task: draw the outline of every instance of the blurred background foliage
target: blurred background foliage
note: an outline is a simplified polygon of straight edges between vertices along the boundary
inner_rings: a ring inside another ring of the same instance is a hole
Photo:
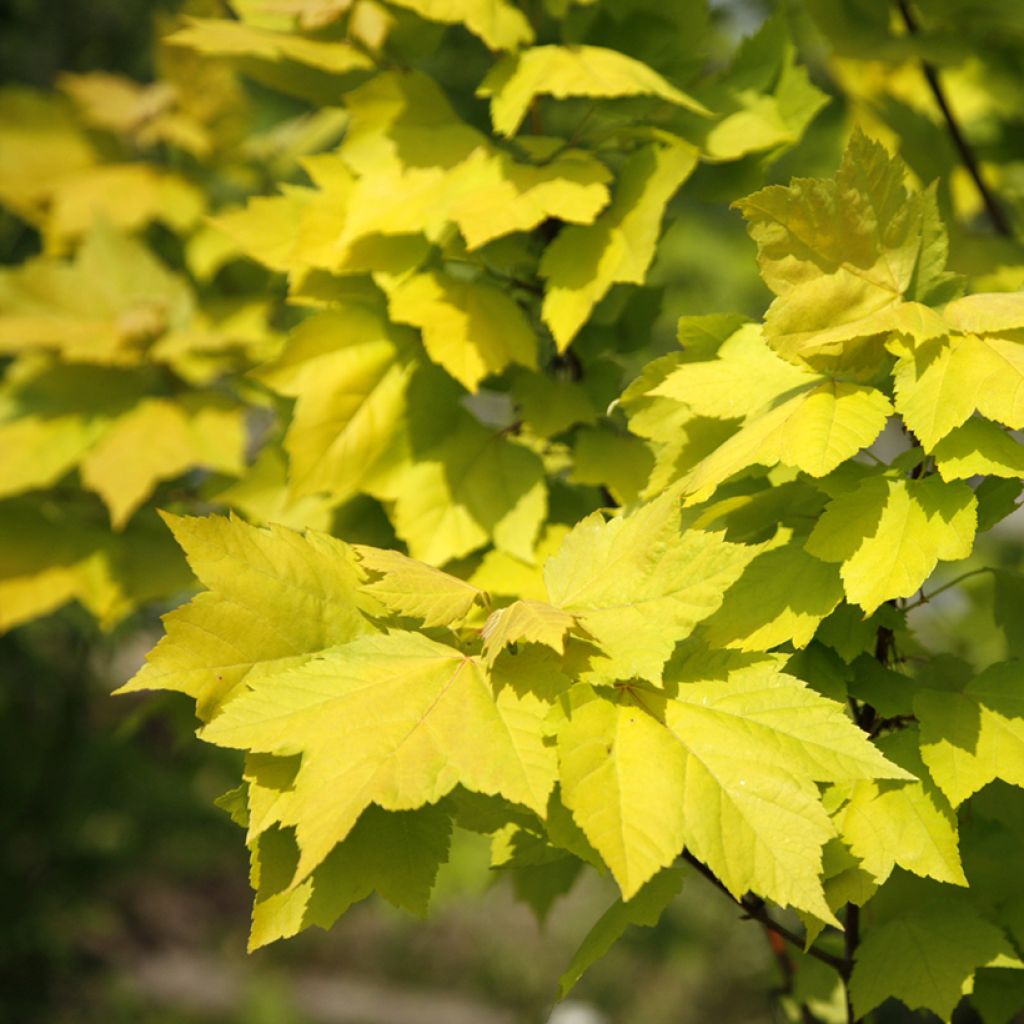
[[[359,907],[327,935],[315,932],[245,957],[249,897],[245,851],[228,816],[211,803],[237,780],[239,765],[231,753],[195,745],[191,704],[183,698],[110,701],[110,690],[130,675],[159,635],[155,612],[115,614],[106,633],[79,607],[71,606],[0,636],[0,756],[7,793],[0,803],[3,841],[0,845],[0,1021],[208,1024],[503,1024],[552,1021],[561,1024],[766,1023],[780,1018],[769,993],[787,985],[767,936],[712,889],[694,878],[657,928],[632,933],[552,1016],[557,979],[581,938],[612,897],[609,883],[588,876],[541,926],[512,898],[511,883],[489,871],[486,850],[466,836],[441,877],[431,920],[415,922],[374,901]],[[667,350],[678,315],[733,310],[759,316],[768,300],[740,219],[721,202],[772,180],[832,172],[852,117],[882,137],[913,139],[902,153],[923,181],[945,172],[957,162],[943,127],[927,108],[920,80],[890,75],[842,24],[842,4],[791,5],[803,58],[832,101],[803,140],[768,166],[755,159],[701,169],[674,204],[652,281],[665,289],[665,306],[653,330]],[[153,34],[180,6],[175,0],[0,0],[0,69],[6,84],[68,88],[67,72],[113,71],[147,83],[159,70]],[[157,159],[198,181],[219,205],[268,188],[303,145],[267,131],[290,113],[290,101],[250,83],[241,128],[228,113],[214,131],[230,153],[203,164],[156,140]],[[978,61],[957,64],[955,86],[961,101],[974,101],[974,140],[1000,161],[1002,195],[1015,206],[1024,191],[1024,158],[1014,120],[978,83],[999,70]],[[983,578],[960,603],[935,602],[923,627],[928,642],[975,659],[978,624],[992,621],[994,579]],[[279,286],[252,264],[232,264],[217,281],[227,294],[267,296],[271,332],[285,326]],[[10,210],[0,213],[0,262],[15,264],[58,241]],[[712,5],[725,53],[781,5],[748,1]],[[968,226],[983,216],[970,185],[958,171],[942,204]],[[143,232],[149,245],[176,266],[187,260],[179,238],[156,218]],[[1009,568],[1024,565],[1024,546],[1012,528],[992,537],[995,559]],[[803,5],[838,24],[831,39],[846,39],[848,52],[827,57]],[[1024,283],[1024,258],[1007,242],[995,288]],[[800,962],[801,997],[816,1005],[814,961]],[[971,245],[961,238],[960,261],[970,270]],[[893,1007],[878,1014],[881,1021],[908,1019]],[[142,145],[128,130],[117,145]],[[987,23],[972,25],[975,32],[998,32]],[[986,237],[986,262],[995,242]]]

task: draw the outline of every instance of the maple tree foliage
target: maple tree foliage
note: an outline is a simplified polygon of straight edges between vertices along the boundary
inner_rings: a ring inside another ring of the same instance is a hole
[[[166,632],[124,691],[174,690],[194,698],[203,741],[245,752],[243,780],[220,801],[245,830],[254,891],[251,948],[332,922],[371,893],[421,915],[456,828],[490,836],[493,865],[542,918],[585,868],[611,876],[621,896],[596,923],[561,980],[562,997],[629,926],[652,926],[681,889],[705,877],[827,976],[815,993],[791,983],[782,1000],[793,1020],[864,1020],[890,997],[948,1020],[964,996],[990,1024],[1004,1024],[1024,1003],[1024,920],[1016,866],[1024,841],[1024,706],[1015,573],[978,560],[987,534],[1014,510],[1024,476],[1024,280],[1013,244],[964,227],[988,214],[1001,234],[1010,224],[990,185],[1012,189],[1012,168],[979,165],[948,105],[932,56],[945,53],[954,83],[994,125],[1007,115],[950,40],[959,31],[1020,39],[1024,24],[990,4],[969,28],[957,3],[922,27],[908,5],[809,3],[847,102],[823,164],[811,127],[829,101],[802,63],[787,18],[776,14],[723,61],[710,62],[716,30],[704,4],[544,2],[529,17],[511,0],[238,0],[221,16],[188,17],[165,40],[164,80],[146,88],[109,76],[68,77],[62,99],[15,91],[0,98],[0,134],[20,155],[0,172],[0,200],[40,232],[43,253],[0,275],[0,350],[8,359],[0,405],[0,628],[79,600],[104,624],[187,586],[157,508],[202,590],[164,618]],[[682,316],[675,345],[663,344],[653,272],[682,189],[744,217],[771,300],[762,320],[728,312]],[[915,623],[931,596],[987,571],[1003,637],[974,662],[929,644]],[[251,136],[237,75],[285,92],[313,112]],[[177,148],[188,173],[149,161],[109,159],[112,145]],[[167,266],[139,233],[156,222],[179,239],[180,265]],[[901,132],[943,142],[903,154]],[[944,566],[974,558],[962,581]]]

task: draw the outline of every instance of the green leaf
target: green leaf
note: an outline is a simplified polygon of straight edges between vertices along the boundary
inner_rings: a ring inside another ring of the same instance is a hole
[[[546,249],[540,265],[540,273],[547,283],[542,312],[560,351],[565,350],[591,314],[594,307],[615,283],[643,284],[654,256],[665,206],[696,166],[697,150],[677,138],[667,146],[647,145],[631,156],[620,172],[611,205],[589,226],[566,226]]]
[[[1005,430],[990,421],[977,417],[973,417],[962,425],[955,428],[938,442],[932,451],[938,472],[945,481],[966,480],[976,476],[999,477],[1024,477],[1024,447],[1008,435]]]
[[[334,848],[308,878],[294,888],[289,888],[300,854],[290,833],[273,831],[262,834],[252,848],[253,874],[258,883],[249,942],[250,952],[313,925],[327,929],[351,906],[375,892],[395,906],[423,916],[440,865],[447,862],[451,829],[450,819],[442,807],[427,807],[416,811],[388,812],[369,806],[345,840]]]
[[[207,590],[164,618],[166,634],[149,655],[146,664],[118,693],[149,689],[181,691],[196,699],[199,716],[207,718],[258,680],[304,663],[317,653],[377,630],[368,617],[383,610],[374,598],[358,590],[359,572],[353,551],[339,540],[310,531],[303,535],[277,526],[257,528],[231,517],[184,518],[164,516],[194,571]]]
[[[0,535],[8,541],[0,547],[0,633],[32,619],[52,612],[75,599],[96,619],[101,628],[110,629],[141,604],[156,599],[169,601],[189,585],[189,575],[183,559],[155,515],[138,514],[116,538],[103,526],[91,507],[83,510],[49,500],[41,502],[35,495],[0,502]]]
[[[991,666],[959,688],[921,689],[915,695],[914,708],[921,725],[921,755],[937,785],[955,807],[994,779],[1001,779],[1014,785],[1024,786],[1024,692],[1021,687],[1022,663],[1012,661]]]
[[[631,926],[654,927],[667,907],[681,891],[683,883],[683,871],[667,868],[650,880],[628,901],[618,900],[602,915],[586,935],[559,983],[559,999],[565,999],[586,971],[602,958]]]
[[[511,362],[537,369],[537,339],[522,309],[501,290],[483,281],[463,281],[435,272],[412,276],[402,281],[389,295],[389,310],[393,320],[420,328],[428,355],[472,392],[484,377],[499,372]]]
[[[763,24],[756,34],[743,40],[732,66],[704,95],[706,100],[724,115],[709,128],[703,140],[703,147],[712,160],[736,160],[750,153],[780,151],[798,141],[813,118],[828,101],[828,97],[811,83],[806,69],[796,63],[796,50],[783,17],[778,13]]]
[[[573,614],[606,656],[598,663],[601,672],[613,678],[628,679],[637,676],[658,684],[663,666],[677,642],[689,636],[696,624],[718,608],[725,593],[759,549],[728,543],[719,534],[690,530],[681,533],[678,499],[670,493],[630,513],[606,522],[598,512],[587,517],[568,534],[557,554],[546,563],[544,576],[551,602]]]
[[[535,698],[516,695],[507,687],[495,698],[481,662],[418,634],[396,631],[383,636],[366,636],[326,652],[300,666],[248,682],[249,690],[229,703],[202,731],[202,738],[219,745],[275,754],[303,753],[293,789],[281,795],[281,824],[295,826],[300,853],[294,884],[300,883],[350,831],[370,803],[391,810],[411,810],[437,801],[459,784],[480,793],[500,795],[543,814],[555,776],[554,752],[544,745],[543,704]]]
[[[574,483],[606,487],[616,503],[622,506],[634,503],[647,482],[655,461],[647,446],[637,438],[608,428],[584,428],[576,432],[573,453],[573,467],[570,479]]]
[[[958,560],[970,556],[976,527],[976,500],[970,488],[962,482],[944,483],[935,476],[913,481],[870,476],[853,490],[840,495],[830,502],[807,541],[807,551],[825,561],[842,562],[841,574],[848,599],[871,613],[888,599],[912,597],[932,572],[939,560]]]
[[[920,889],[920,895],[866,931],[858,948],[849,988],[855,1012],[862,1017],[893,995],[912,1009],[930,1009],[944,1020],[949,1019],[975,969],[986,965],[1001,953],[1011,954],[1011,948],[1002,932],[981,916],[964,893],[932,883]]]
[[[726,593],[722,606],[704,625],[704,635],[711,645],[750,651],[767,650],[786,642],[792,642],[794,647],[803,648],[809,643],[822,619],[829,615],[843,598],[843,588],[836,568],[806,553],[801,542],[796,541],[758,555]]]
[[[490,99],[492,123],[497,134],[514,136],[534,99],[542,94],[561,99],[571,97],[616,98],[638,96],[650,96],[706,116],[709,112],[696,100],[677,89],[647,65],[616,50],[584,45],[568,46],[536,46],[506,58],[493,68],[477,91],[477,95]]]

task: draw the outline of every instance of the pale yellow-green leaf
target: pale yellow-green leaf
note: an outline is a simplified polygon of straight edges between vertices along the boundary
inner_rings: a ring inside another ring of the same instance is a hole
[[[288,467],[281,450],[268,444],[240,479],[215,495],[218,502],[241,513],[251,521],[259,523],[273,523],[296,530],[309,529],[327,533],[333,524],[334,510],[332,502],[327,496],[319,494],[296,497],[288,486]]]
[[[541,531],[533,556],[530,560],[520,559],[503,551],[493,549],[487,552],[470,578],[470,582],[489,593],[548,602],[548,592],[543,579],[543,568],[548,558],[557,552],[570,529],[567,525],[549,522]]]
[[[671,865],[681,853],[686,839],[683,789],[686,767],[686,751],[660,722],[641,707],[593,695],[574,709],[569,723],[560,731],[558,745],[562,800],[611,871],[626,901],[662,868]]]
[[[647,393],[653,396],[663,396],[683,403],[697,415],[726,419],[745,418],[754,410],[769,404],[790,391],[818,382],[819,378],[808,370],[783,360],[766,344],[760,325],[749,324],[741,327],[722,344],[716,359],[698,362],[683,362]]]
[[[841,494],[830,502],[807,541],[807,551],[825,561],[842,562],[841,574],[848,599],[870,613],[890,598],[912,597],[932,572],[939,560],[960,560],[971,554],[976,527],[977,501],[969,486],[963,482],[945,483],[935,476],[913,481],[872,476],[850,491]]]
[[[543,573],[551,602],[574,614],[606,656],[597,662],[603,673],[626,680],[636,675],[658,684],[663,666],[678,641],[686,638],[697,624],[717,609],[727,591],[759,549],[726,542],[721,534],[681,529],[678,498],[670,493],[629,513],[606,522],[598,512],[587,517],[568,534],[557,554],[549,560]]]
[[[684,481],[689,503],[696,503],[708,499],[720,484],[735,474],[754,465],[772,466],[779,462],[817,477],[823,477],[874,441],[884,428],[892,409],[888,399],[880,392],[867,386],[827,379],[816,385],[806,386],[798,393],[751,417],[740,430],[695,467]]]
[[[561,609],[540,601],[525,599],[495,611],[488,617],[482,630],[484,658],[491,665],[503,649],[515,643],[537,643],[545,645],[560,653],[564,652],[566,635],[575,625],[575,616]]]
[[[401,458],[400,427],[406,412],[406,394],[413,366],[403,353],[408,343],[400,328],[392,327],[377,311],[353,303],[310,318],[294,331],[281,357],[258,372],[262,380],[281,393],[298,399],[284,444],[290,459],[290,482],[296,497],[324,491],[341,500],[373,484],[377,474],[394,467]]]
[[[548,217],[588,224],[608,202],[610,172],[596,157],[582,150],[561,147],[561,140],[530,138],[522,140],[525,161],[495,147],[485,135],[461,121],[436,83],[424,74],[382,73],[346,97],[352,120],[338,156],[355,178],[339,176],[330,156],[305,163],[323,195],[313,201],[307,218],[314,226],[296,240],[296,252],[316,261],[347,259],[351,263],[354,250],[375,235],[402,237],[421,231],[430,239],[440,240],[450,222],[458,226],[471,250],[510,232],[531,230]],[[326,179],[323,168],[334,168]]]
[[[307,38],[300,35],[274,31],[235,20],[191,17],[187,19],[185,26],[165,38],[166,44],[181,46],[212,56],[225,57],[253,57],[274,62],[288,60],[323,71],[339,74],[372,70],[374,65],[369,57],[346,41],[332,41]]]
[[[1010,337],[959,335],[927,343],[899,361],[895,371],[896,407],[927,452],[954,428],[965,422],[974,411],[1014,429],[1024,428],[1024,344]]]
[[[47,417],[26,414],[0,424],[0,498],[49,486],[55,483],[80,461],[107,429],[109,421],[101,417],[71,414]]]
[[[829,702],[768,662],[731,673],[727,679],[681,684],[669,697],[634,687],[611,697],[580,698],[558,740],[563,799],[616,878],[626,899],[658,869],[672,862],[684,846],[707,864],[737,898],[749,890],[832,921],[819,881],[822,845],[834,834],[814,781],[906,777],[907,773],[886,761],[845,715],[840,705]]]
[[[395,5],[415,12],[425,19],[446,24],[462,25],[481,39],[491,50],[513,50],[534,40],[534,32],[525,14],[507,0],[391,0]]]
[[[98,220],[103,220],[124,231],[135,231],[154,221],[162,223],[176,232],[183,233],[197,224],[205,209],[205,197],[197,187],[178,174],[141,163],[100,165],[64,183],[55,194],[48,210],[43,229],[52,250],[61,251],[70,242],[87,233]]]
[[[545,251],[539,270],[547,285],[542,310],[560,351],[565,349],[589,317],[594,307],[615,283],[642,284],[655,254],[662,218],[667,203],[696,166],[697,150],[680,139],[668,145],[647,145],[632,155],[623,167],[616,182],[612,203],[591,225],[565,227]]]
[[[916,874],[959,886],[968,885],[959,856],[956,817],[946,799],[933,783],[917,751],[918,738],[917,729],[908,729],[879,739],[878,744],[887,757],[914,773],[918,780],[859,780],[851,785],[848,800],[836,818],[841,836],[861,863],[861,867],[872,875],[878,884],[884,883],[896,865]]]
[[[960,689],[923,688],[914,697],[914,709],[920,723],[921,755],[935,782],[954,806],[958,806],[971,795],[996,778],[1024,788],[1024,673],[1019,662],[1006,662],[991,666]]]
[[[916,301],[915,274],[922,256],[929,206],[935,199],[927,192],[909,196],[903,182],[904,165],[859,132],[853,136],[836,176],[831,179],[795,179],[790,186],[772,185],[738,202],[759,249],[759,265],[765,282],[777,296],[766,315],[766,333],[773,346],[786,358],[809,360],[839,357],[849,340],[920,325],[926,335],[938,332],[935,318],[924,312],[905,314],[898,308],[906,301]]]
[[[436,565],[461,557],[493,540],[498,548],[521,559],[530,560],[547,505],[547,492],[542,461],[532,451],[467,420],[447,439],[404,469],[397,487],[392,521],[399,536],[408,543],[412,557]]]
[[[424,346],[431,359],[442,366],[471,392],[485,376],[499,372],[512,362],[536,369],[537,339],[521,307],[500,289],[483,281],[462,280],[434,271],[403,280],[389,295],[389,310],[393,320],[421,329]]]
[[[474,249],[494,239],[516,231],[530,231],[551,216],[575,224],[589,224],[609,202],[608,184],[612,176],[604,164],[586,150],[560,149],[549,157],[547,151],[552,148],[547,139],[522,139],[541,162],[535,165],[514,160],[506,152],[480,147],[460,168],[450,197],[449,214],[462,233],[469,248]]]
[[[45,349],[57,349],[66,360],[83,363],[134,365],[140,362],[146,345],[167,329],[186,325],[193,314],[193,299],[186,283],[163,267],[145,246],[102,223],[95,225],[70,261],[43,256],[26,262],[17,268],[0,273],[0,352],[9,353]]]
[[[43,216],[48,199],[61,183],[95,164],[99,158],[93,146],[73,115],[70,105],[60,97],[21,87],[7,86],[0,93],[0,146],[5,154],[0,164],[0,202],[31,222],[36,222]]]
[[[202,732],[203,738],[221,745],[271,753],[303,753],[293,789],[281,797],[281,823],[295,826],[300,856],[294,881],[299,884],[351,830],[362,812],[373,803],[390,810],[411,810],[437,801],[459,783],[476,792],[499,795],[543,814],[556,775],[554,752],[543,744],[544,725],[539,701],[517,697],[506,687],[496,699],[480,662],[417,633],[392,632],[386,636],[362,637],[291,670],[249,683],[249,691],[233,700]]]
[[[474,604],[482,599],[483,593],[472,584],[395,551],[355,544],[354,549],[363,568],[378,576],[364,588],[391,611],[404,616],[411,616],[422,620],[424,627],[451,625],[465,618]]]
[[[227,240],[251,258],[275,270],[290,271],[303,262],[297,251],[299,240],[296,228],[310,204],[310,190],[292,188],[279,196],[250,198],[245,208],[223,211],[211,219],[210,224],[215,234]]]
[[[988,334],[1014,330],[1024,327],[1024,292],[997,292],[968,295],[952,301],[943,308],[942,317],[956,331],[973,334]]]
[[[821,620],[831,613],[843,598],[842,583],[837,569],[807,553],[799,539],[758,555],[726,593],[722,606],[704,625],[705,635],[711,645],[750,651],[768,650],[782,643],[790,642],[797,648],[803,648],[810,642]]]
[[[146,664],[121,690],[169,689],[186,693],[196,699],[198,713],[205,719],[257,680],[304,663],[315,654],[376,630],[367,615],[379,614],[382,609],[375,599],[359,589],[359,573],[352,549],[337,539],[311,532],[300,534],[276,525],[261,529],[234,518],[166,518],[205,591],[164,618],[166,634],[149,655]]]
[[[492,122],[497,133],[508,136],[514,135],[535,98],[541,95],[549,95],[559,99],[570,97],[611,98],[650,96],[697,113],[708,114],[702,104],[673,86],[650,67],[624,53],[602,47],[582,45],[568,46],[545,45],[531,48],[506,58],[493,69],[478,89],[476,94],[490,99]]]
[[[243,470],[246,439],[244,412],[241,408],[213,403],[183,403],[154,398],[145,400],[123,416],[114,421],[81,462],[82,484],[102,497],[110,512],[112,525],[119,530],[161,481],[174,478],[194,466],[236,475]]]

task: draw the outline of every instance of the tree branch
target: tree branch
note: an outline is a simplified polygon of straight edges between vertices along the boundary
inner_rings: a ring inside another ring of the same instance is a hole
[[[856,951],[859,944],[859,907],[851,902],[846,907],[844,935],[847,967],[843,977],[846,999],[848,1024],[859,1024],[859,1019],[854,1010],[850,993],[849,979]]]
[[[928,595],[922,591],[920,597],[916,600],[904,606],[904,611],[913,610],[930,601],[940,594],[958,585],[964,581],[975,576],[994,571],[993,567],[987,566],[965,572],[939,587]]]
[[[926,60],[921,60],[922,70],[935,100],[941,111],[954,144],[964,165],[977,187],[989,218],[998,234],[1010,238],[1014,237],[1013,226],[983,177],[977,160],[949,104],[935,67]],[[920,30],[907,0],[896,1],[909,35],[917,35]]]
[[[774,920],[768,912],[764,901],[756,897],[745,896],[741,899],[737,899],[711,869],[686,849],[681,857],[744,911],[745,916],[759,922],[767,929],[811,956],[830,966],[844,977],[848,976],[850,963],[845,958],[837,956],[813,945],[805,949],[804,939],[794,932]]]

